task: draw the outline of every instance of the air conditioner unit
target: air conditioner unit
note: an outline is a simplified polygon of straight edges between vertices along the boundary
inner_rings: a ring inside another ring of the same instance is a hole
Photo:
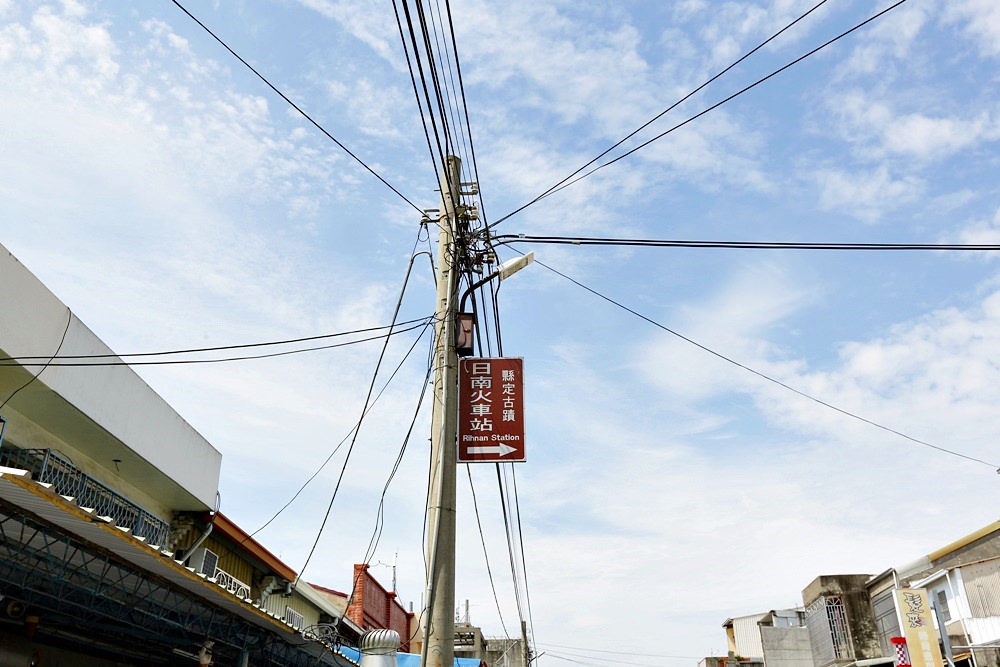
[[[304,616],[290,607],[286,607],[284,618],[285,622],[289,623],[293,627],[301,630],[304,626]]]
[[[189,566],[194,568],[198,572],[205,574],[209,579],[215,576],[219,560],[218,555],[206,548],[201,547],[193,553],[188,563]]]

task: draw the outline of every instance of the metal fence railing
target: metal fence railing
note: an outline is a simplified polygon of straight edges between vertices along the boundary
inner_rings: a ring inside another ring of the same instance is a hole
[[[240,598],[250,598],[251,594],[251,590],[250,586],[229,573],[217,568],[214,575],[217,584],[229,592]]]
[[[52,485],[55,491],[62,495],[74,497],[81,507],[93,508],[98,515],[111,517],[117,525],[131,529],[134,535],[145,538],[149,543],[162,546],[166,544],[169,531],[169,523],[153,515],[102,483],[84,473],[64,456],[52,449],[23,449],[6,445],[0,448],[0,465],[27,470],[32,473],[32,477],[36,481]]]

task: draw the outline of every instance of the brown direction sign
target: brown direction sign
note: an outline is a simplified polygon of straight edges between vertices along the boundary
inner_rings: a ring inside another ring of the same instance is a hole
[[[460,360],[459,374],[458,461],[468,463],[474,462],[525,461],[523,406],[523,358],[464,358]]]

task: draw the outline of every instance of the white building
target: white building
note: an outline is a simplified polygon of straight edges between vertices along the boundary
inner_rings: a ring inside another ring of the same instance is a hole
[[[275,585],[295,575],[255,543],[236,549],[226,571],[204,557],[209,538],[222,545],[226,531],[221,528],[209,537],[215,514],[222,455],[126,365],[73,366],[98,356],[99,362],[117,361],[112,351],[6,249],[0,246],[0,545],[0,665],[69,664],[76,666],[171,664],[212,654],[215,665],[354,665],[346,657],[334,653],[304,627],[339,613],[309,586],[283,596]],[[200,547],[201,563],[178,560],[172,546],[183,539]],[[273,595],[262,594],[262,584],[276,589]]]

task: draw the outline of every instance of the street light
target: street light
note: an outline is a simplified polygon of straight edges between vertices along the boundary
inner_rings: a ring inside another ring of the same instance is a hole
[[[498,277],[501,282],[510,277],[533,262],[535,257],[533,250],[524,255],[510,259],[500,265],[497,270],[471,285],[463,294],[460,304],[460,314],[465,313],[465,301],[472,292],[491,280]]]
[[[498,269],[470,286],[463,294],[460,303],[459,312],[456,313],[456,335],[455,346],[456,354],[460,357],[467,357],[474,354],[474,340],[475,314],[465,311],[466,300],[473,291],[496,277],[503,281],[534,261],[534,252],[532,251],[524,255],[510,259],[500,265]]]
[[[510,259],[499,266],[497,273],[501,281],[510,277],[515,273],[532,263],[535,259],[533,250],[524,255]]]

